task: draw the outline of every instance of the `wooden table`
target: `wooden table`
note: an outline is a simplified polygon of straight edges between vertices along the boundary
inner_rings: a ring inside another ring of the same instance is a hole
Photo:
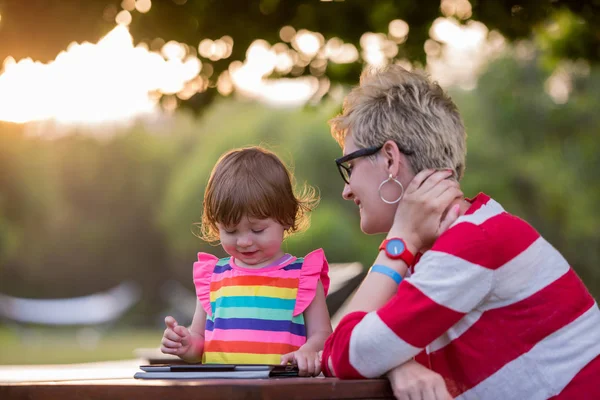
[[[87,363],[76,366],[14,367],[0,366],[0,400],[17,399],[71,400],[112,399],[140,399],[144,400],[165,399],[281,399],[287,400],[300,399],[394,399],[388,380],[353,380],[345,381],[329,378],[225,379],[203,380],[139,380],[132,378],[139,364],[126,365],[114,363],[99,363],[92,368]],[[80,370],[79,376],[74,374]]]

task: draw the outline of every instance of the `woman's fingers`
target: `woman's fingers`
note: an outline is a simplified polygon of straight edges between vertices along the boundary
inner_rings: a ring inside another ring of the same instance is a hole
[[[437,170],[428,176],[421,185],[418,191],[421,195],[422,194],[428,193],[441,182],[452,176],[452,172],[449,170]]]
[[[453,400],[453,398],[449,393],[445,385],[440,385],[442,386],[436,386],[434,389],[435,397],[433,397],[437,400]]]
[[[460,206],[457,204],[453,206],[452,207],[444,217],[440,224],[439,230],[438,232],[438,236],[445,232],[454,222],[458,219],[460,211]]]
[[[421,171],[420,171],[411,181],[406,189],[406,194],[415,192],[415,191],[419,189],[426,179],[432,175],[435,171],[434,169],[425,169]]]
[[[330,356],[327,360],[327,362],[328,368],[332,376],[336,376],[336,373],[333,366],[333,360],[332,362],[331,358]]]
[[[317,376],[321,374],[321,360],[319,356],[318,356],[314,358],[314,370],[312,375],[315,376]]]
[[[437,198],[431,199],[427,205],[427,210],[433,214],[437,214],[439,223],[445,216],[451,206],[456,200],[460,200],[462,198],[463,194],[460,188],[452,187],[448,187],[445,191],[440,194]]]
[[[458,199],[462,199],[463,193],[458,187],[447,187],[437,198],[433,199],[431,203],[432,209],[441,214],[445,212],[452,203]]]
[[[443,193],[449,189],[460,189],[460,184],[456,181],[452,179],[442,179],[434,186],[430,188],[426,195],[430,198],[436,198],[440,197]]]
[[[433,387],[429,386],[425,386],[422,390],[421,397],[425,400],[442,400],[444,399],[439,399],[436,395]]]

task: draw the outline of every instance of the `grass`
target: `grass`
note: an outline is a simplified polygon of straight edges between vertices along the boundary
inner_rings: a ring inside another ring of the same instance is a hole
[[[162,335],[162,330],[115,330],[101,333],[93,330],[54,328],[44,328],[18,329],[0,325],[0,365],[64,364],[131,359],[135,358],[133,351],[137,348],[150,348],[159,346]]]

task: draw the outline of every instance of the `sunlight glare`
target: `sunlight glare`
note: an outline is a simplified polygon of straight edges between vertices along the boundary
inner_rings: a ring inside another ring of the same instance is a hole
[[[357,61],[359,57],[359,53],[355,46],[351,43],[344,43],[340,38],[334,37],[328,41],[325,47],[325,57],[329,58],[332,62],[340,64],[352,63]]]
[[[292,41],[292,45],[299,51],[303,53],[309,57],[314,57],[317,53],[321,47],[324,41],[323,37],[321,34],[303,29],[302,28],[295,36]]]
[[[281,59],[279,55],[283,54],[281,46],[276,45],[272,47],[265,40],[257,39],[249,47],[246,54],[246,59],[243,63],[239,61],[232,62],[229,67],[229,75],[225,78],[230,78],[236,91],[247,97],[256,99],[274,106],[296,106],[304,104],[316,93],[319,87],[319,80],[313,76],[304,76],[296,78],[268,79],[269,75],[274,71]],[[291,56],[291,50],[287,54]]]
[[[396,43],[403,43],[407,38],[409,31],[409,25],[404,21],[400,19],[397,19],[390,22],[388,27],[389,33]]]
[[[280,30],[279,34],[281,39],[285,42],[291,42],[296,34],[296,30],[291,26],[285,26],[280,29]]]
[[[394,41],[390,40],[382,33],[365,32],[360,39],[360,44],[362,48],[362,57],[367,63],[373,66],[380,67],[388,64],[389,60],[397,55],[398,51],[398,46]]]
[[[118,25],[96,44],[88,43],[72,43],[52,61],[46,64],[26,58],[17,62],[11,57],[5,58],[0,76],[0,120],[21,123],[32,121],[53,120],[63,124],[82,124],[125,121],[156,111],[159,98],[155,93],[174,94],[186,89],[186,83],[195,79],[203,67],[198,57],[186,56],[182,45],[173,41],[164,45],[162,55],[148,50],[147,44],[134,47],[132,38],[126,26]]]
[[[161,52],[164,57],[168,60],[176,59],[181,60],[185,57],[186,53],[185,47],[181,44],[173,40],[171,40],[163,45]]]
[[[505,38],[496,31],[489,32],[488,28],[481,22],[471,20],[463,25],[453,18],[438,18],[433,22],[430,32],[431,39],[427,40],[425,44],[425,51],[427,55],[427,68],[430,74],[444,86],[457,85],[465,89],[471,89],[475,87],[479,75],[488,62],[502,52],[505,47]]]
[[[123,0],[121,3],[121,8],[128,11],[132,11],[135,10],[136,6],[136,1],[134,0]]]
[[[142,13],[146,13],[151,9],[152,3],[151,5],[151,0],[136,0],[135,3],[135,8],[138,12]]]
[[[126,10],[122,10],[117,14],[115,18],[115,22],[119,25],[127,26],[131,23],[132,19],[132,16],[130,12]]]
[[[454,16],[462,20],[469,19],[472,15],[472,6],[468,0],[442,0],[441,3],[440,8],[444,16],[449,17]]]

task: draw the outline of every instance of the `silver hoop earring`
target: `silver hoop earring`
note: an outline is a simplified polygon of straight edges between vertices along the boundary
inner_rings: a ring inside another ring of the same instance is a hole
[[[399,202],[402,198],[404,193],[404,188],[402,184],[390,174],[389,177],[380,184],[378,189],[378,193],[382,201],[387,204],[395,204]],[[398,185],[401,189],[401,193],[399,197],[393,201],[386,200],[382,195],[381,193],[381,189],[387,182],[391,182],[392,181]]]

